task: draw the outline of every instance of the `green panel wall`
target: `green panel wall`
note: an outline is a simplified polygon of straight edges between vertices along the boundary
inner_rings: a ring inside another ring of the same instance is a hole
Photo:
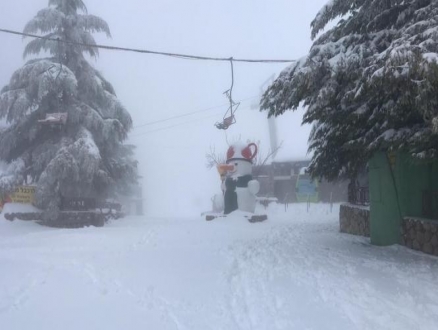
[[[379,152],[369,161],[369,176],[370,198],[371,205],[370,210],[370,229],[371,243],[377,245],[385,246],[386,245],[398,244],[400,239],[400,233],[401,215],[398,202],[398,194],[395,183],[396,179],[393,173],[387,157],[385,153]]]
[[[431,183],[431,187],[430,189],[437,191],[438,189],[438,161],[435,161],[432,166]],[[438,198],[434,198],[433,203],[434,201],[434,208],[435,214],[438,214]]]
[[[400,226],[402,218],[406,216],[422,217],[422,199],[424,190],[438,190],[438,162],[429,162],[421,163],[417,161],[413,161],[407,154],[399,153],[390,159],[385,152],[379,152],[369,161],[369,175],[370,199],[371,203],[370,212],[370,225],[371,243],[377,245],[389,245],[399,243],[400,235]],[[438,201],[435,200],[435,210],[438,210]]]
[[[433,164],[429,163],[423,164],[413,161],[410,157],[405,154],[399,154],[396,169],[397,184],[399,188],[400,202],[402,209],[402,216],[408,216],[421,217],[422,213],[422,196],[423,190],[432,189],[432,180]]]

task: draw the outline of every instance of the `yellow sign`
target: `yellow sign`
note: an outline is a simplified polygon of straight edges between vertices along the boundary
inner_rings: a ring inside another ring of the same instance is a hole
[[[33,204],[35,199],[34,196],[36,187],[34,186],[18,186],[11,195],[7,195],[3,198],[4,199],[0,198],[0,212],[2,212],[5,203],[11,203],[32,204]]]
[[[20,186],[15,189],[15,191],[9,196],[8,201],[8,202],[17,203],[28,204],[32,204],[34,201],[35,190],[35,186]]]

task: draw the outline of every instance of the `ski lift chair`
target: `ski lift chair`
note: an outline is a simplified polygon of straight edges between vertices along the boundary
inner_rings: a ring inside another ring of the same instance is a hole
[[[224,118],[222,122],[216,122],[215,124],[216,128],[225,130],[227,129],[236,122],[234,115],[231,115],[231,116]]]

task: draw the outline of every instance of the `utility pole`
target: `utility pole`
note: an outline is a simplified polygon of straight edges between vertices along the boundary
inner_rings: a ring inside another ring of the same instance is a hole
[[[272,158],[273,159],[275,159],[278,149],[278,141],[277,128],[275,118],[276,117],[272,116],[268,118],[268,126],[269,132],[270,146],[272,153],[273,151]],[[271,85],[274,82],[275,78],[275,74],[274,74],[268,78],[260,87],[260,98],[261,98],[267,86]],[[259,109],[259,104],[254,104],[250,107],[253,109]]]

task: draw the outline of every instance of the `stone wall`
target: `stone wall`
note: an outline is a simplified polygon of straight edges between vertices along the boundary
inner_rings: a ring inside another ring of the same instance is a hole
[[[359,206],[354,205],[350,204],[342,204],[340,207],[340,232],[345,233],[363,236],[370,237],[370,214],[369,207]]]
[[[401,244],[409,248],[438,256],[438,221],[429,220],[425,219],[411,218],[407,217],[403,221],[401,228]]]

